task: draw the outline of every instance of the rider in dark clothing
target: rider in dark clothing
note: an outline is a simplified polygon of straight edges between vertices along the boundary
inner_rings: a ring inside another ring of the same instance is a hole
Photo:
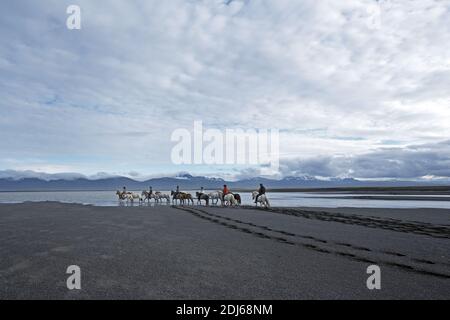
[[[123,186],[122,191],[120,194],[120,198],[122,199],[126,199],[125,198],[128,193],[127,190],[125,186]]]
[[[255,199],[255,203],[257,203],[259,196],[263,195],[264,193],[265,195],[266,189],[263,185],[264,184],[260,184],[260,187],[258,191],[258,194]]]

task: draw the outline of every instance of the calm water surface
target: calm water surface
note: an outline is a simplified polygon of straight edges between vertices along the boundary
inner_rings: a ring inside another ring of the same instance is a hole
[[[390,200],[366,199],[348,199],[348,197],[386,196],[394,198],[399,196],[388,195],[352,194],[348,193],[342,194],[316,193],[290,192],[276,192],[267,194],[270,200],[272,206],[297,207],[295,206],[314,207],[361,207],[384,208],[443,208],[450,209],[450,200],[450,196],[434,195],[420,195],[420,197],[439,197],[445,201],[429,200],[410,200],[415,195],[403,195],[401,200],[396,199]],[[59,191],[57,192],[0,192],[0,203],[19,203],[27,201],[37,202],[40,201],[56,201],[70,203],[90,204],[100,206],[117,206],[126,204],[118,201],[114,191],[69,191],[67,192]],[[240,192],[244,205],[252,205],[250,193]],[[133,206],[139,206],[138,201]],[[190,192],[195,196],[195,191]]]

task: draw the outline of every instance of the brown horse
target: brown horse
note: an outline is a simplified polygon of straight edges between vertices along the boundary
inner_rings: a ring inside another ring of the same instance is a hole
[[[171,192],[172,198],[173,196],[173,201],[178,200],[180,200],[181,204],[184,205],[186,199],[188,203],[188,205],[190,201],[194,206],[194,202],[191,194],[184,192],[176,192],[172,190]]]

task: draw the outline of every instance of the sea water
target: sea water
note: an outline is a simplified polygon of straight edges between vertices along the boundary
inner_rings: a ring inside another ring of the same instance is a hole
[[[271,206],[290,207],[327,207],[331,208],[342,207],[390,208],[441,208],[450,209],[450,196],[444,195],[387,195],[375,194],[377,195],[344,193],[344,194],[331,193],[291,192],[268,192],[267,195],[270,201]],[[0,192],[0,203],[19,203],[29,201],[33,202],[52,201],[71,203],[89,204],[99,206],[119,206],[130,205],[139,206],[139,202],[135,200],[134,204],[128,204],[122,201],[118,201],[115,191],[47,191],[45,192]],[[250,192],[240,192],[243,205],[253,205]],[[392,200],[366,199],[360,198],[359,197],[382,196],[387,198],[392,197]],[[425,200],[415,200],[410,198],[419,196]],[[194,196],[196,191],[188,191]],[[154,205],[154,200],[151,200],[150,205]],[[431,200],[426,200],[427,197],[434,198]],[[133,191],[140,194],[142,191]],[[195,198],[194,202],[196,205],[197,201]],[[436,198],[442,198],[438,201]],[[162,205],[165,205],[164,200]]]

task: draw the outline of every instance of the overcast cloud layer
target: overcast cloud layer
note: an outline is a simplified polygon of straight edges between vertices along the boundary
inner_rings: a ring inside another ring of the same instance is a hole
[[[206,128],[277,128],[281,130],[281,175],[349,176],[359,178],[429,178],[450,177],[450,1],[414,0],[383,1],[361,0],[286,0],[268,1],[237,0],[101,1],[20,0],[2,2],[0,13],[0,169],[45,171],[50,173],[77,172],[90,175],[99,172],[137,176],[168,174],[182,170],[200,174],[239,175],[239,168],[203,166],[174,166],[170,160],[170,133],[177,128],[192,128],[194,120],[202,120]],[[82,30],[67,30],[66,25],[66,7],[77,3],[82,9]]]

